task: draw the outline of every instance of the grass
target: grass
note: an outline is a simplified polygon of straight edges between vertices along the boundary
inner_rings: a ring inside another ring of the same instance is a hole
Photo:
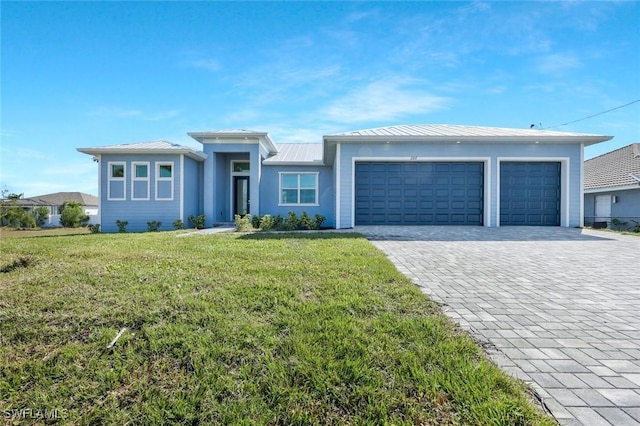
[[[23,229],[18,229],[7,227],[0,227],[0,239],[15,238],[41,237],[46,236],[60,236],[84,234],[88,234],[89,232],[88,228],[84,227],[74,228],[45,228]]]
[[[138,234],[99,234],[0,240],[0,410],[42,409],[59,410],[61,424],[353,424],[447,424],[506,425],[555,424],[531,403],[523,385],[499,371],[466,334],[454,327],[438,308],[392,266],[382,253],[356,234],[224,234],[178,238],[172,233],[146,233]],[[128,328],[112,349],[106,347],[122,327]]]

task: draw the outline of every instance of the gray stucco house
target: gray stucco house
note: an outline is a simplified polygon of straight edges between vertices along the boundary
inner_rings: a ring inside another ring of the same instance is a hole
[[[634,143],[624,147],[585,161],[584,168],[585,224],[601,223],[611,225],[612,221],[621,223],[615,226],[623,229],[635,226],[640,222],[640,143]]]
[[[577,227],[583,224],[583,152],[585,146],[612,139],[608,136],[540,130],[450,125],[399,125],[325,135],[321,143],[275,144],[266,132],[233,130],[187,133],[203,146],[200,150],[160,141],[77,149],[99,161],[100,223],[105,233],[117,230],[115,220],[128,220],[130,230],[146,230],[146,221],[162,220],[162,229],[171,229],[171,223],[178,218],[186,222],[189,215],[206,214],[206,226],[232,221],[235,214],[285,215],[289,212],[319,214],[327,218],[325,225],[341,229],[362,225],[470,225],[491,227],[517,225]]]

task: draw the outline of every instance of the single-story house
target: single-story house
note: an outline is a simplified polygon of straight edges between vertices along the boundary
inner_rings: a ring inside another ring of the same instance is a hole
[[[89,223],[97,223],[98,212],[99,208],[99,201],[98,197],[88,194],[80,192],[56,192],[58,193],[47,194],[26,198],[22,198],[15,200],[17,206],[19,206],[28,211],[32,211],[39,207],[47,207],[49,211],[49,216],[44,226],[60,226],[59,221],[62,207],[65,202],[75,202],[81,205],[84,213],[90,217]]]
[[[207,226],[233,221],[234,214],[271,215],[306,212],[326,216],[325,225],[340,229],[363,225],[472,225],[492,227],[507,225],[531,225],[577,227],[583,224],[583,203],[582,180],[584,146],[608,140],[610,136],[529,129],[516,129],[451,125],[399,125],[325,135],[321,143],[275,144],[266,132],[239,130],[195,132],[187,133],[203,146],[201,150],[160,141],[77,149],[99,160],[100,224],[105,233],[117,230],[116,220],[128,221],[128,230],[145,231],[147,221],[162,221],[162,229],[171,229],[174,221],[180,218],[186,225],[189,216],[205,214]]]
[[[601,227],[606,222],[609,226],[612,221],[619,223],[615,226],[623,228],[634,226],[636,222],[640,222],[640,143],[634,143],[624,147],[585,161],[584,168],[584,188],[585,224],[598,223]]]

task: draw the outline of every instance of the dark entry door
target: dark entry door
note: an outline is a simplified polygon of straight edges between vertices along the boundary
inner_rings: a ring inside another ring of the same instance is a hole
[[[234,176],[234,184],[233,182],[234,191],[233,204],[234,202],[233,214],[236,215],[237,214],[243,216],[250,212],[250,197],[249,180],[249,176]]]

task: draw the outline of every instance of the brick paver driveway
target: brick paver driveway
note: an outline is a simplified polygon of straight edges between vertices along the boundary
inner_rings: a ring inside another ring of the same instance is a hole
[[[610,425],[640,425],[640,237],[577,229],[516,227],[493,228],[471,227],[356,227],[356,231],[361,232],[386,254],[395,265],[426,293],[442,304],[446,313],[481,342],[493,360],[505,370],[531,384],[551,412],[561,424]]]

